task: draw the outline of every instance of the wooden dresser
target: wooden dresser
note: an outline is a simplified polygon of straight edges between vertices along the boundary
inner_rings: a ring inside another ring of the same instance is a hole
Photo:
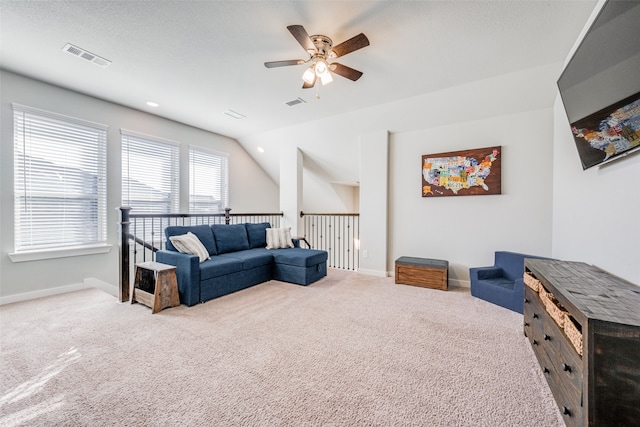
[[[635,286],[600,269],[583,263],[535,259],[525,259],[525,272],[524,332],[530,342],[567,426],[640,426],[640,287]]]

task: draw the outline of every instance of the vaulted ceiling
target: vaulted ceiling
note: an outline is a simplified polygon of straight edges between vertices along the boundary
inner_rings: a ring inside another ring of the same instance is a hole
[[[575,1],[538,0],[532,1],[122,1],[0,1],[1,36],[0,57],[2,68],[237,139],[241,142],[264,132],[335,116],[495,76],[563,61],[597,2],[593,0]],[[294,24],[303,25],[309,34],[325,34],[337,44],[361,32],[369,38],[371,45],[340,58],[339,62],[365,73],[356,83],[336,75],[332,84],[303,90],[301,77],[306,65],[268,69],[262,64],[266,61],[309,58],[285,27]],[[62,51],[67,42],[112,62],[105,68]],[[246,116],[239,120],[224,113],[229,109]],[[301,98],[304,102],[290,107],[287,102]],[[268,157],[256,157],[258,162],[277,161]],[[158,102],[159,108],[148,107],[146,101]]]

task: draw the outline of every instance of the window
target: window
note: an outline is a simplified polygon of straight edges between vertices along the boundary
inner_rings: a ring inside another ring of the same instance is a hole
[[[190,169],[189,178],[189,187],[190,191],[189,204],[189,209],[190,213],[222,213],[228,205],[228,155],[196,147],[190,147],[189,164]]]
[[[107,126],[57,114],[13,103],[14,117],[14,194],[15,216],[15,253],[20,252],[98,244],[106,244],[106,138]]]
[[[179,143],[145,135],[138,134],[131,131],[121,130],[122,140],[122,205],[132,207],[134,213],[177,213],[179,209]]]

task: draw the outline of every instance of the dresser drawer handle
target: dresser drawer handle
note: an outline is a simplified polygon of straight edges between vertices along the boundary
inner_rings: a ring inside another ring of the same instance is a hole
[[[538,341],[534,339],[532,342],[532,344],[537,346],[538,345]]]
[[[551,338],[548,334],[544,334],[544,340],[546,341],[550,341],[551,339]]]
[[[539,318],[538,317],[538,314],[535,313],[534,312],[532,317],[535,319]]]
[[[524,301],[524,303],[529,303],[530,302],[528,298],[525,298]]]
[[[571,366],[566,364],[567,363],[562,363],[562,367],[564,371],[568,372],[572,372]]]
[[[572,415],[572,414],[570,410],[570,409],[565,406],[563,406],[563,413],[564,415],[568,415],[570,418]]]
[[[524,326],[527,327],[531,325],[527,322],[524,322]]]
[[[543,373],[545,374],[549,374],[550,372],[548,368],[544,367],[543,369]]]

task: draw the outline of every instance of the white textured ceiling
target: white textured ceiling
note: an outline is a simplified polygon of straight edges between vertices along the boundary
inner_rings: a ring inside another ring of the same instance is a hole
[[[3,68],[241,140],[256,134],[390,102],[502,74],[518,71],[564,60],[597,1],[569,1],[172,1],[0,1],[1,36],[0,59]],[[314,90],[301,89],[305,65],[268,69],[262,64],[266,61],[307,58],[304,50],[285,28],[293,24],[303,25],[310,34],[326,34],[337,44],[363,31],[372,45],[340,58],[340,62],[365,73],[356,83],[336,75],[333,84],[319,88],[319,100]],[[104,69],[61,51],[68,42],[113,61]],[[222,113],[229,108],[247,116],[239,121]],[[299,97],[307,102],[291,108],[284,103]],[[149,99],[161,104],[156,110],[144,105]]]

